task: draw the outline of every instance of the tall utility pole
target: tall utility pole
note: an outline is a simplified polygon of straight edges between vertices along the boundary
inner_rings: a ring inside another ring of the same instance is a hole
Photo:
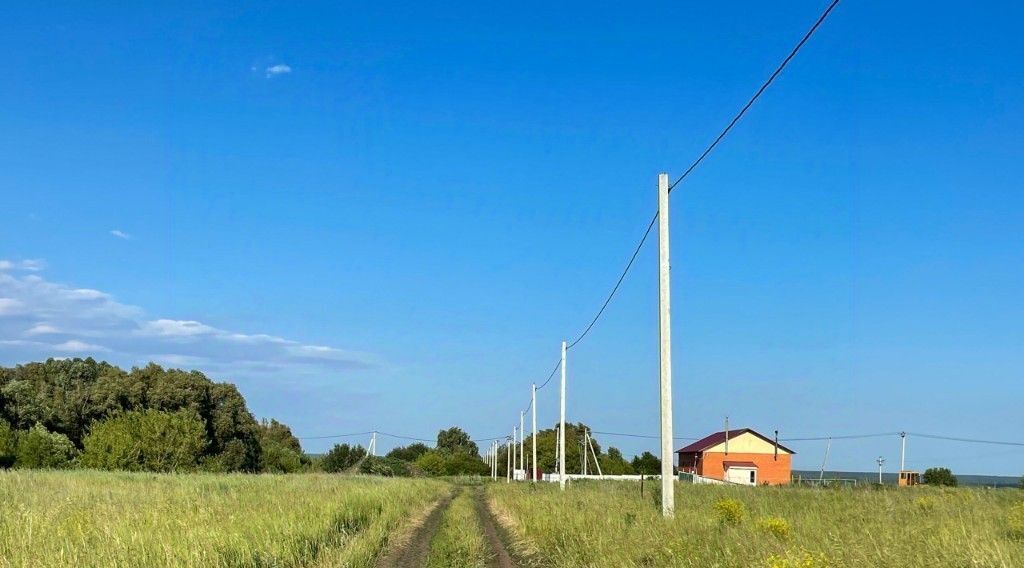
[[[905,431],[900,433],[901,441],[901,451],[900,468],[900,472],[905,471],[905,461],[906,439],[907,435]]]
[[[820,485],[823,481],[825,469],[827,465],[827,461],[829,456],[832,440],[832,437],[828,437],[826,449],[824,456],[823,462],[821,468],[819,479],[819,483]]]
[[[369,452],[370,456],[376,456],[376,445],[377,433],[375,430],[372,434],[371,440],[369,446]]]
[[[566,342],[563,341],[561,347],[561,376],[560,399],[560,422],[558,443],[559,451],[559,477],[560,489],[564,491],[566,484],[565,434],[566,394]]]
[[[883,482],[882,479],[883,465],[885,461],[885,459],[881,456],[879,456],[876,461],[878,465],[879,471],[879,480],[878,482],[880,486]]]
[[[531,391],[532,423],[532,446],[531,473],[530,478],[532,482],[536,483],[536,473],[538,469],[537,464],[537,424],[536,415],[537,411],[536,398],[536,383],[533,383]]]
[[[660,347],[660,396],[661,418],[661,493],[663,517],[670,518],[674,516],[673,431],[671,376],[672,369],[671,358],[670,262],[669,247],[669,181],[667,173],[660,173],[658,179],[659,262],[659,325]]]
[[[524,449],[525,432],[524,421],[524,411],[520,411],[520,442],[519,446],[520,458],[520,469],[526,471],[526,465]]]
[[[511,463],[512,455],[512,444],[508,444],[506,453],[507,455],[507,472],[506,470],[507,483],[511,483],[511,475],[512,461]]]
[[[729,439],[730,435],[729,424],[729,418],[727,415],[725,418],[725,431],[724,452],[727,456],[729,452]]]
[[[513,426],[513,433],[512,442],[510,448],[510,452],[512,452],[512,479],[515,480],[515,472],[518,468],[517,462],[518,456],[518,450],[517,427]]]

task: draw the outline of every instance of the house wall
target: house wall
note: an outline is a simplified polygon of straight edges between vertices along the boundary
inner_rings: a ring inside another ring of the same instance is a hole
[[[730,461],[743,462],[747,461],[755,463],[758,467],[758,472],[757,476],[759,484],[784,485],[791,483],[791,455],[780,451],[777,461],[772,453],[767,454],[759,453],[745,453],[733,451],[733,445],[730,440],[730,451],[728,455],[723,452],[704,452],[698,463],[697,474],[718,479],[724,479],[725,475],[724,461]]]
[[[733,453],[768,453],[774,454],[774,444],[766,441],[760,437],[749,432],[745,432],[728,441],[730,455]],[[725,452],[725,442],[719,444],[706,449],[706,452]],[[790,453],[780,446],[779,455]]]

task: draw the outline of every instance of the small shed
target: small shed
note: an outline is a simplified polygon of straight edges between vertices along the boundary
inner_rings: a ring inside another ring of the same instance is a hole
[[[791,483],[792,459],[794,451],[749,428],[744,428],[713,433],[677,451],[679,471],[742,485],[782,485]]]

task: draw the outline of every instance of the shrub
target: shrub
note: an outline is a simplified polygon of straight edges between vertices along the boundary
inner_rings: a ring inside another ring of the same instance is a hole
[[[38,424],[32,428],[18,435],[15,465],[20,468],[41,468],[60,469],[70,467],[77,453],[76,448],[68,437],[62,434],[48,431],[43,425]]]
[[[425,474],[431,476],[440,476],[445,474],[445,461],[444,457],[440,452],[430,451],[420,456],[415,463],[416,467]]]
[[[378,475],[390,477],[406,477],[410,475],[410,468],[406,462],[394,458],[384,457],[368,456],[360,465],[360,473],[371,475]]]
[[[291,448],[275,441],[261,440],[261,453],[260,470],[264,472],[273,473],[294,473],[302,470],[302,459],[299,453],[298,453]]]
[[[831,564],[826,556],[822,553],[815,554],[803,549],[796,551],[788,551],[783,555],[778,555],[774,554],[768,557],[767,562],[768,568],[828,568]]]
[[[926,496],[922,496],[917,498],[913,501],[914,505],[919,509],[923,511],[930,511],[934,509],[935,503],[934,499]]]
[[[366,450],[360,446],[350,446],[347,444],[336,444],[321,460],[321,469],[326,472],[331,473],[338,473],[343,472],[353,467],[362,459],[366,456]]]
[[[791,535],[791,529],[789,524],[784,518],[778,517],[766,517],[759,520],[757,524],[760,529],[782,540],[788,540]]]
[[[1008,518],[1009,531],[1011,536],[1024,539],[1024,502],[1021,502],[1011,508]]]
[[[489,470],[487,464],[477,456],[461,451],[453,452],[433,450],[420,456],[416,461],[417,468],[427,475],[434,476],[483,475]]]
[[[721,499],[714,504],[714,509],[720,521],[724,525],[735,526],[741,524],[746,514],[746,509],[742,502],[734,499]]]
[[[957,479],[950,469],[942,467],[928,468],[923,475],[923,482],[928,485],[957,487],[958,483]]]
[[[16,432],[10,426],[7,422],[0,420],[0,469],[5,469],[13,466],[16,458],[17,448]]]
[[[122,413],[94,425],[83,440],[84,450],[81,460],[82,466],[99,469],[138,471],[171,472],[191,471],[197,468],[206,443],[206,433],[204,424],[195,412],[184,410],[172,413],[154,410],[147,410]]]

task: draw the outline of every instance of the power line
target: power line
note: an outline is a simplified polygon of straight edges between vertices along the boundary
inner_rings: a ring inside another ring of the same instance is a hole
[[[603,314],[618,290],[630,270],[647,239],[657,220],[657,214],[655,214],[635,249],[613,288],[597,313],[584,330],[579,336],[567,345],[566,349],[571,349],[586,337]]]
[[[792,438],[779,439],[780,442],[816,441],[838,440],[849,439],[862,439],[882,437],[893,436],[898,436],[901,432],[885,432],[883,433],[863,434],[824,436],[814,437]]]
[[[342,434],[327,435],[321,436],[315,436],[299,437],[296,439],[303,440],[312,440],[325,439],[338,438],[360,436],[366,435],[370,435],[374,433],[372,430],[367,432],[363,432]]]
[[[840,0],[833,0],[802,38],[769,77],[716,138],[688,168],[680,177],[669,186],[669,192],[692,172],[724,138],[773,82],[820,26],[838,4]]]
[[[611,436],[627,437],[649,439],[660,439],[660,436],[656,435],[647,435],[628,433],[612,432],[591,430],[591,433],[596,434]],[[673,437],[674,440],[697,440],[700,438],[686,437]]]
[[[833,0],[830,4],[781,63],[748,101],[714,140],[684,172],[684,173],[669,186],[669,192],[695,170],[742,118],[753,105],[781,73],[784,69],[817,30],[841,0]],[[586,337],[603,314],[614,297],[635,261],[657,220],[657,214],[655,214],[618,279],[597,313],[579,336],[567,345],[567,349],[571,349]]]
[[[436,440],[430,439],[420,438],[401,435],[391,434],[385,432],[377,431],[377,434],[397,439],[408,440],[422,442],[431,443]]]
[[[554,368],[547,379],[536,389],[539,390],[543,389],[551,380],[555,375],[559,369],[561,365],[561,359],[556,364]]]
[[[969,443],[1024,447],[1024,442],[997,441],[977,439],[953,437],[947,436],[927,434],[909,432],[906,434],[914,436],[931,439]]]

